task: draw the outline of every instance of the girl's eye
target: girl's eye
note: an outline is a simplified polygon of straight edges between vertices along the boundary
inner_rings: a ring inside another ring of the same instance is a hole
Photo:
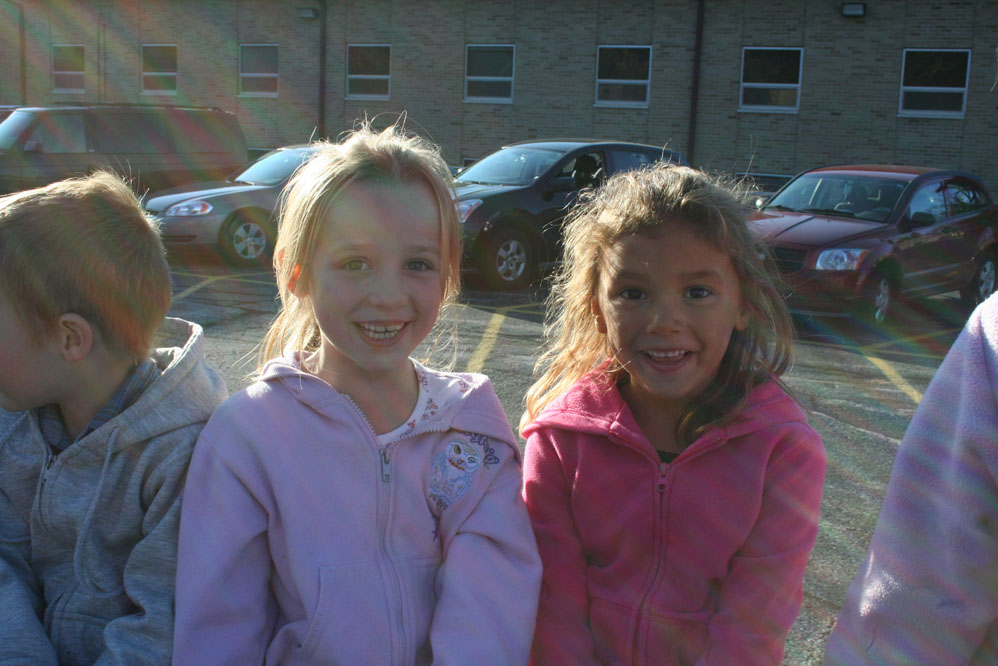
[[[429,261],[421,259],[415,259],[406,263],[406,267],[408,270],[419,271],[428,271],[433,270],[433,265]]]
[[[365,260],[359,259],[352,259],[347,261],[343,262],[342,267],[344,270],[351,271],[357,271],[364,270],[369,268],[369,264]]]
[[[705,298],[713,294],[712,290],[706,287],[697,286],[691,288],[686,291],[686,297],[694,299],[700,299]]]
[[[620,297],[625,300],[642,300],[645,296],[644,292],[640,289],[634,288],[626,288],[620,291]]]

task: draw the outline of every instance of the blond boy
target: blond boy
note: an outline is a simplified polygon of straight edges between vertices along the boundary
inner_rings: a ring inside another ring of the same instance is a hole
[[[158,232],[126,185],[112,174],[100,173],[0,198],[0,609],[0,662],[43,664],[170,664],[175,566],[181,490],[194,440],[215,407],[227,396],[222,378],[204,363],[201,327],[178,319],[164,319],[171,302],[170,276]]]

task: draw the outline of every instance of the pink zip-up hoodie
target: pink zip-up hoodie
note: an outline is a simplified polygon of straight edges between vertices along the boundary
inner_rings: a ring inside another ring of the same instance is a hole
[[[174,661],[178,666],[284,664],[398,665],[427,664],[525,664],[534,626],[541,571],[536,545],[521,496],[521,466],[514,436],[492,386],[483,375],[438,373],[416,365],[425,405],[392,441],[381,443],[351,399],[298,367],[297,359],[272,361],[257,382],[220,405],[197,441],[184,494],[180,533]]]
[[[663,464],[616,388],[588,376],[549,406],[524,432],[527,439],[524,494],[545,569],[531,663],[540,666],[552,664],[779,665],[786,636],[801,607],[803,571],[816,538],[826,462],[822,441],[796,403],[773,381],[754,389],[740,415],[728,425],[705,432],[670,464]]]

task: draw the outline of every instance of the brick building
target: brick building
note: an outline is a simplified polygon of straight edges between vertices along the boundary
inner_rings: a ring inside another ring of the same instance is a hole
[[[551,0],[541,3],[524,0],[185,0],[0,0],[0,104],[46,104],[85,101],[164,102],[218,106],[238,113],[250,147],[260,149],[337,134],[363,116],[386,120],[406,110],[409,126],[437,141],[452,164],[475,158],[506,142],[538,137],[581,136],[634,140],[677,148],[706,170],[789,174],[825,162],[897,162],[961,168],[980,174],[998,192],[998,91],[995,87],[998,4],[990,0],[889,0],[846,4],[835,0],[622,0]]]

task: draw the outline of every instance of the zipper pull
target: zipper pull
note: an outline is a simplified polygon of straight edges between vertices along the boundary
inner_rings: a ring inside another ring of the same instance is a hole
[[[668,470],[668,463],[660,463],[660,474],[656,487],[657,491],[663,494],[667,487],[666,477]]]
[[[381,450],[382,465],[381,463],[383,482],[387,483],[390,482],[391,475],[390,472],[390,464],[387,447]]]

